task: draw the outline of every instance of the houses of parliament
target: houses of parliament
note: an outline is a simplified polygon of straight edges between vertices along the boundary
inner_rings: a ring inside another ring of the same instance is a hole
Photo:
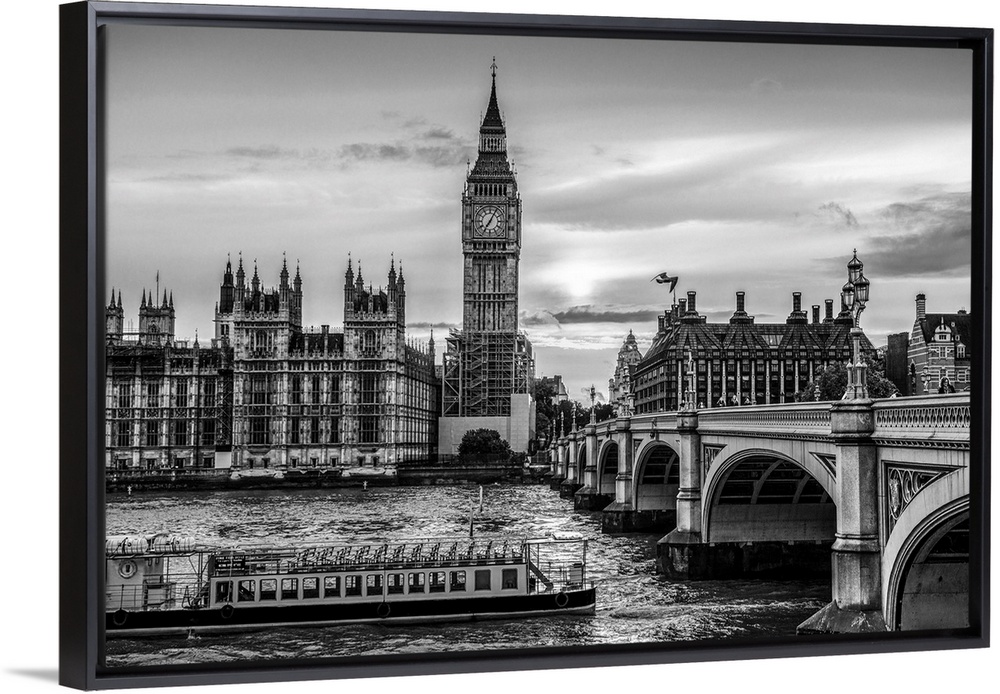
[[[515,175],[507,157],[506,132],[498,105],[494,61],[490,100],[480,128],[477,162],[467,175],[462,198],[462,242],[464,258],[463,329],[450,332],[442,367],[435,367],[435,344],[418,345],[406,335],[406,280],[391,258],[384,287],[366,286],[361,267],[346,258],[342,328],[302,326],[303,292],[299,267],[293,277],[283,261],[276,287],[264,287],[256,263],[249,279],[240,256],[235,272],[227,259],[214,314],[214,335],[208,341],[176,339],[173,293],[142,290],[137,331],[126,333],[121,291],[106,305],[106,465],[109,470],[211,468],[240,470],[353,470],[357,474],[392,474],[401,462],[426,460],[438,453],[454,454],[465,431],[486,426],[498,430],[515,451],[526,451],[534,434],[534,409],[530,393],[534,375],[530,341],[517,330],[518,268],[521,243],[520,201]]]

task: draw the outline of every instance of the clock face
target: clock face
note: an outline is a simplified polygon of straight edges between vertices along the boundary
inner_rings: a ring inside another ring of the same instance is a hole
[[[479,209],[476,214],[475,223],[476,236],[483,238],[502,238],[505,233],[505,224],[504,213],[502,209],[496,206],[487,206]]]

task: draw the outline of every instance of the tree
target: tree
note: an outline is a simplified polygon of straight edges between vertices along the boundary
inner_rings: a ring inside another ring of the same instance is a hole
[[[842,399],[847,389],[847,371],[846,364],[842,362],[832,362],[829,366],[815,370],[814,379],[795,395],[796,401],[812,401],[816,399],[815,389],[818,383],[819,389],[819,400],[823,401],[838,400]],[[867,367],[867,384],[870,398],[887,398],[898,392],[898,387],[885,377],[883,364],[866,353],[862,353],[862,358]]]
[[[534,393],[536,412],[535,431],[537,440],[541,442],[547,442],[550,434],[550,423],[558,420],[558,410],[555,400],[556,394],[554,382],[539,380],[535,382]]]
[[[511,456],[511,450],[507,441],[502,438],[496,430],[485,428],[480,428],[465,432],[459,446],[458,453],[463,458],[484,458],[507,461]]]

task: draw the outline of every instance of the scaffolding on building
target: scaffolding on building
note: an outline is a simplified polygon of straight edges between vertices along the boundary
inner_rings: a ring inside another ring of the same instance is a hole
[[[523,333],[491,331],[462,331],[452,330],[446,339],[447,348],[443,358],[443,379],[442,412],[444,417],[489,416],[511,416],[511,394],[530,394],[534,377],[534,363],[530,341]]]

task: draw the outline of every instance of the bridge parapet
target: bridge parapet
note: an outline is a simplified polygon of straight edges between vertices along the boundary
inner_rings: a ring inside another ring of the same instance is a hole
[[[873,405],[875,424],[873,439],[881,445],[907,445],[917,447],[940,447],[968,449],[970,439],[971,411],[969,393],[961,393],[877,400]]]
[[[830,432],[830,402],[806,402],[707,409],[699,411],[698,427],[701,434],[726,435],[749,435],[768,438],[825,440]]]

